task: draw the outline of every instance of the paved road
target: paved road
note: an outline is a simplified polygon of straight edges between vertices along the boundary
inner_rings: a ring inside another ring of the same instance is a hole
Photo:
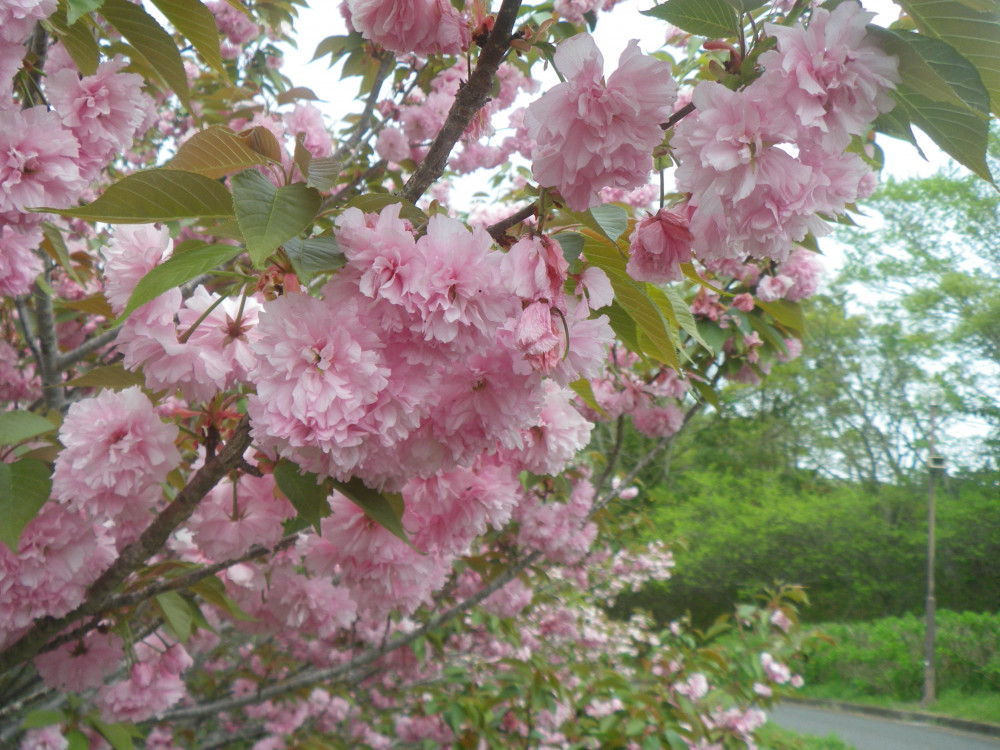
[[[770,718],[778,725],[797,732],[824,737],[832,733],[858,750],[1000,750],[1000,739],[934,726],[914,724],[888,719],[801,706],[783,705],[770,710]]]

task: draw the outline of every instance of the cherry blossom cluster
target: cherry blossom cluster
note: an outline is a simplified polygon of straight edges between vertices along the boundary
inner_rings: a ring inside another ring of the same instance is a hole
[[[36,22],[56,11],[55,2],[5,4],[0,13],[0,84],[0,120],[0,151],[5,155],[0,168],[0,292],[8,297],[26,294],[43,266],[33,251],[42,242],[41,215],[28,212],[29,207],[64,208],[75,204],[112,158],[130,147],[134,135],[149,126],[153,112],[153,100],[142,91],[142,76],[121,72],[126,63],[120,55],[101,63],[93,75],[80,76],[74,67],[48,66],[42,89],[48,104],[29,105],[12,96],[15,73],[19,71],[25,51],[24,44]]]
[[[777,39],[777,49],[765,52],[758,58],[764,73],[745,88],[734,91],[717,82],[701,82],[693,90],[694,114],[680,121],[670,145],[679,164],[676,174],[677,189],[691,194],[688,203],[693,252],[702,259],[756,257],[783,261],[808,232],[818,237],[831,231],[820,215],[840,215],[847,205],[872,193],[876,179],[862,157],[845,151],[852,137],[863,135],[876,116],[894,106],[888,93],[898,79],[896,58],[885,54],[864,27],[873,16],[851,2],[839,4],[832,12],[819,7],[813,13],[808,26],[781,27],[765,23],[765,32]]]

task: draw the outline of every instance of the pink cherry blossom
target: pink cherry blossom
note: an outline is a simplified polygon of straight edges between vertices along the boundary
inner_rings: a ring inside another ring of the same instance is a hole
[[[235,487],[228,481],[216,486],[200,504],[187,525],[193,532],[193,540],[211,559],[219,561],[240,556],[255,544],[271,546],[283,537],[282,521],[295,515],[295,510],[285,498],[276,496],[274,476],[255,477],[243,474]]]
[[[38,655],[33,662],[46,685],[55,689],[76,692],[99,687],[103,684],[104,678],[116,669],[125,657],[121,639],[113,633],[102,633],[96,630],[89,633],[79,640],[68,643],[52,651]]]
[[[74,203],[87,185],[80,173],[78,162],[80,149],[79,142],[62,124],[58,115],[41,105],[23,110],[0,110],[0,221],[13,226],[38,223],[42,217],[34,214],[25,215],[25,211],[32,207],[64,208]]]
[[[45,616],[60,617],[82,603],[87,588],[115,558],[114,544],[106,528],[85,519],[80,513],[72,512],[56,502],[47,502],[22,531],[16,554],[5,545],[0,545],[0,598],[5,604],[0,610],[0,647],[4,647],[19,637],[34,619]]]
[[[886,55],[875,38],[867,34],[866,25],[876,15],[863,10],[859,3],[841,3],[831,12],[822,7],[813,10],[808,26],[797,25],[792,27],[764,24],[765,33],[777,39],[777,49],[765,52],[759,59],[774,95],[773,102],[788,109],[799,124],[828,151],[841,151],[849,144],[851,135],[860,135],[877,116],[892,109],[895,103],[888,93],[899,81],[896,58]]]
[[[686,212],[662,209],[653,216],[637,222],[630,238],[630,255],[626,269],[633,279],[654,283],[664,283],[680,280],[684,277],[679,264],[691,261],[691,246],[693,241]]]
[[[469,27],[448,0],[348,0],[347,4],[350,14],[350,22],[364,37],[398,54],[414,53],[424,55],[440,52],[451,54],[457,54],[467,47],[470,41]]]
[[[638,431],[649,437],[667,437],[678,432],[684,424],[684,412],[675,404],[669,403],[662,406],[654,406],[639,408],[632,412],[633,424]]]
[[[599,191],[606,186],[631,189],[645,184],[652,166],[651,150],[662,140],[663,133],[659,126],[670,115],[677,88],[671,76],[669,64],[640,53],[637,42],[633,40],[622,54],[618,69],[604,82],[602,57],[590,35],[582,34],[560,43],[555,54],[555,65],[567,80],[555,86],[529,107],[525,119],[530,134],[536,141],[531,172],[540,185],[558,188],[569,208],[582,211],[600,202]]]
[[[151,224],[138,224],[134,225],[119,225],[104,249],[105,263],[104,275],[105,283],[105,295],[115,314],[121,315],[138,281],[155,266],[165,261],[170,255],[170,234],[166,227],[157,228]]]
[[[59,432],[64,448],[56,459],[53,477],[53,494],[73,510],[84,510],[91,518],[112,519],[127,510],[133,512],[150,508],[161,496],[159,484],[180,461],[180,456],[174,444],[178,431],[177,425],[164,423],[154,412],[152,404],[136,385],[119,392],[105,390],[92,398],[79,401],[70,406]]]
[[[42,240],[41,228],[32,227],[22,232],[11,226],[0,226],[0,296],[15,297],[28,294],[32,288],[35,277],[42,271],[42,261],[33,251],[38,248]]]
[[[63,124],[69,129],[81,144],[81,157],[92,169],[99,169],[116,153],[120,153],[130,146],[134,135],[146,119],[153,106],[152,99],[142,91],[143,78],[138,74],[120,72],[128,63],[119,55],[112,60],[102,62],[94,75],[81,77],[73,70],[60,70],[46,79],[46,88],[49,102],[62,119]]]

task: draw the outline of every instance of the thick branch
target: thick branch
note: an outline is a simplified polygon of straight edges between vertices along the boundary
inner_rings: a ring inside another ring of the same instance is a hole
[[[47,408],[62,411],[65,405],[65,395],[60,374],[57,366],[58,354],[58,341],[55,325],[55,318],[52,299],[47,290],[40,284],[36,284],[33,295],[40,356],[39,361],[39,373],[42,381],[44,398]]]
[[[444,171],[450,153],[476,114],[488,102],[496,72],[503,60],[509,47],[513,29],[521,4],[520,0],[503,0],[492,31],[479,56],[478,62],[468,82],[460,88],[445,122],[424,159],[399,193],[400,197],[415,203],[432,183],[439,178]]]
[[[219,454],[209,459],[176,497],[156,518],[137,541],[125,548],[112,565],[88,588],[83,604],[62,618],[47,617],[39,619],[30,631],[0,654],[0,674],[32,658],[40,652],[51,639],[75,621],[105,611],[115,589],[150,557],[161,550],[172,532],[190,517],[206,494],[243,460],[243,454],[251,444],[249,418],[245,416],[238,424],[230,440]]]

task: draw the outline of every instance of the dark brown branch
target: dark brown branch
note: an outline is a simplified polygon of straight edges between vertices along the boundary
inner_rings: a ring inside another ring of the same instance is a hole
[[[533,203],[522,208],[510,216],[488,227],[487,231],[493,238],[496,242],[500,242],[507,230],[536,214],[536,205]]]
[[[243,454],[251,444],[249,418],[244,416],[236,427],[232,437],[220,453],[206,461],[205,465],[194,474],[184,488],[154,520],[137,541],[125,548],[114,562],[89,588],[82,604],[70,613],[60,618],[46,617],[38,620],[30,631],[0,654],[0,674],[32,658],[40,652],[50,640],[77,620],[104,612],[113,593],[133,571],[137,569],[150,557],[161,550],[172,532],[190,517],[206,494],[242,460]]]
[[[450,153],[474,117],[488,101],[496,72],[508,51],[513,29],[521,4],[520,0],[503,0],[492,31],[481,52],[476,66],[467,83],[460,87],[446,120],[424,159],[399,193],[400,197],[415,203],[423,194],[443,173]]]
[[[665,123],[661,123],[660,128],[666,131],[671,128],[682,119],[695,111],[695,105],[690,102],[669,117]]]

